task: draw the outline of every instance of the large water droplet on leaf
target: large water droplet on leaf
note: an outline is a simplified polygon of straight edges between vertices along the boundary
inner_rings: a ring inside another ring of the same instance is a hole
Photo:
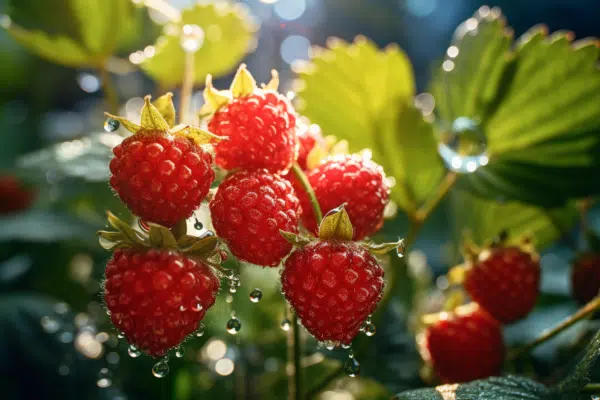
[[[459,117],[454,121],[450,130],[446,130],[442,135],[438,148],[439,153],[447,166],[450,170],[461,173],[471,173],[477,170],[478,168],[487,164],[489,160],[487,154],[487,141],[485,136],[478,123],[472,119],[465,117]]]

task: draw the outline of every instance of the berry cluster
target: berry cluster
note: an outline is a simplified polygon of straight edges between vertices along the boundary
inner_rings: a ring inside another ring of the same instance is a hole
[[[194,126],[173,124],[175,112],[169,93],[153,103],[146,97],[140,125],[119,117],[109,115],[134,134],[114,148],[114,157],[110,164],[110,185],[118,196],[141,221],[142,231],[136,231],[109,213],[109,222],[116,232],[100,232],[102,246],[115,251],[106,268],[105,302],[114,324],[134,346],[154,357],[162,356],[196,330],[208,309],[214,304],[220,285],[223,257],[222,242],[238,260],[265,267],[278,267],[286,257],[281,279],[284,295],[308,331],[321,341],[348,345],[356,335],[383,295],[384,271],[374,256],[398,247],[399,243],[377,245],[355,242],[375,233],[383,225],[383,213],[389,199],[389,189],[382,168],[366,157],[334,153],[317,127],[298,117],[287,98],[277,93],[278,75],[274,71],[272,81],[260,89],[243,64],[239,69],[228,91],[215,90],[209,75],[204,95],[206,102],[200,114],[207,119],[209,132]],[[215,234],[198,238],[186,234],[185,222],[207,196],[215,178],[215,166],[227,171],[208,204]],[[301,224],[316,237],[299,236]],[[320,221],[321,210],[329,213]]]
[[[418,343],[423,358],[444,383],[463,382],[500,374],[503,363],[505,350],[502,333],[502,325],[512,323],[521,319],[528,315],[534,307],[539,293],[540,273],[539,257],[533,250],[529,239],[524,238],[519,246],[505,245],[504,238],[483,249],[478,249],[471,245],[466,248],[465,264],[452,269],[449,274],[449,282],[456,284],[461,283],[473,302],[450,311],[427,316],[426,329],[418,336]]]

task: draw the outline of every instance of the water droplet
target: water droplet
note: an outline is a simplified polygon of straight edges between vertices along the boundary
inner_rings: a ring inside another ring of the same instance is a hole
[[[205,328],[203,324],[200,324],[198,328],[195,333],[196,338],[197,337],[201,337],[203,336],[205,332],[204,331]]]
[[[396,251],[397,255],[399,258],[403,258],[404,256],[405,251],[406,247],[404,241],[405,240],[401,240],[397,247],[396,246]]]
[[[485,136],[478,123],[472,119],[465,117],[459,117],[453,123],[451,129],[442,134],[440,143],[438,145],[438,150],[447,167],[453,171],[461,173],[471,173],[475,171],[480,167],[486,165],[489,161],[486,150],[487,146],[487,141]]]
[[[335,344],[331,343],[327,343],[325,347],[326,347],[327,350],[332,351],[336,348]]]
[[[191,24],[187,24],[183,26],[181,35],[180,44],[184,51],[189,53],[193,53],[198,51],[202,47],[204,40],[204,30],[197,25]]]
[[[195,221],[194,225],[194,229],[201,231],[204,228],[202,223],[196,218]]]
[[[353,351],[352,353],[351,351],[347,360],[344,365],[344,370],[347,375],[351,377],[355,377],[359,375],[360,373],[360,364],[354,357]]]
[[[286,318],[281,322],[280,327],[283,331],[289,331],[289,330],[291,326],[291,322]]]
[[[351,344],[341,344],[341,346],[343,349],[347,349],[351,348]]]
[[[98,375],[97,386],[100,388],[106,388],[112,385],[112,371],[111,371],[107,368],[102,368],[99,373]]]
[[[198,302],[194,303],[192,307],[191,306],[192,311],[197,312],[199,312],[203,310],[203,306]]]
[[[132,345],[131,344],[128,348],[128,355],[132,358],[136,358],[140,356],[141,354],[141,353],[137,348],[136,346]]]
[[[232,294],[237,292],[237,287],[234,285],[230,285],[229,290],[230,294],[231,292]]]
[[[125,334],[122,332],[121,332],[117,334],[117,338],[120,339],[121,339],[125,338]]]
[[[226,326],[227,332],[233,335],[237,334],[241,329],[241,322],[237,317],[233,316],[232,316],[229,321],[228,321]]]
[[[183,305],[182,304],[179,308],[179,310],[183,312],[187,310],[187,308]]]
[[[53,318],[48,316],[44,316],[41,320],[41,324],[44,331],[48,333],[55,333],[60,329],[61,325],[57,320]]]
[[[105,131],[108,132],[113,132],[120,128],[120,122],[117,120],[112,118],[108,118],[105,120],[104,127]]]
[[[169,372],[168,358],[165,358],[160,361],[153,366],[152,371],[153,376],[157,378],[162,378],[166,376]]]
[[[375,335],[376,333],[376,327],[373,323],[369,322],[365,325],[364,330],[364,332],[366,336],[371,337]]]
[[[185,349],[181,345],[176,348],[175,355],[177,358],[181,358],[184,357],[185,353]]]
[[[256,303],[260,302],[260,301],[262,298],[262,292],[260,289],[256,288],[250,294],[250,298],[251,302]]]

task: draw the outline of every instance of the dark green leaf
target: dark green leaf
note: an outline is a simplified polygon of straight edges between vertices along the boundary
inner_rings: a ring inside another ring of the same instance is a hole
[[[580,362],[576,366],[574,371],[562,382],[552,390],[563,396],[565,399],[573,397],[589,382],[589,377],[591,369],[594,365],[600,355],[600,330],[594,336],[587,347],[584,355]]]
[[[463,384],[444,385],[434,388],[420,389],[403,392],[394,397],[395,400],[508,400],[543,400],[549,398],[549,390],[543,385],[523,377],[513,376],[495,377]]]

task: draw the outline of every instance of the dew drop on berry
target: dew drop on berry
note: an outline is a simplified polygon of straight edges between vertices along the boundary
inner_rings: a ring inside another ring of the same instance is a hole
[[[466,117],[460,117],[453,121],[450,129],[445,129],[441,135],[438,147],[438,151],[447,167],[450,170],[461,173],[471,173],[477,170],[479,167],[487,165],[489,159],[487,155],[487,140],[478,122]]]
[[[185,354],[185,349],[181,345],[176,348],[175,355],[178,358],[183,358]]]
[[[152,369],[152,373],[154,377],[159,378],[164,378],[167,374],[168,376],[169,370],[168,359],[165,358],[154,365]]]
[[[396,253],[399,258],[403,258],[404,257],[405,249],[405,244],[403,239],[398,245],[396,248]]]
[[[233,335],[237,334],[241,329],[241,322],[237,317],[233,316],[232,316],[227,323],[226,328],[228,333],[232,334]]]
[[[201,222],[197,219],[196,218],[194,225],[194,229],[199,230],[199,231],[203,230],[204,226],[203,226],[202,222]]]
[[[203,306],[198,302],[195,302],[191,307],[192,311],[197,312],[199,312],[203,310]]]
[[[180,311],[183,312],[187,310],[187,308],[183,305],[182,304],[179,308]]]
[[[369,322],[365,324],[364,328],[364,332],[366,336],[371,337],[375,335],[376,333],[376,327],[373,323]]]
[[[198,337],[202,337],[204,334],[205,333],[204,328],[205,328],[203,324],[200,324],[198,328],[195,333],[195,336]]]
[[[344,370],[346,374],[350,377],[355,377],[359,375],[360,373],[360,364],[354,357],[354,355],[352,351],[351,351],[349,355],[347,360],[344,365]]]
[[[344,349],[350,349],[351,347],[351,345],[349,344],[341,344],[341,347]]]
[[[117,335],[118,340],[119,339],[121,339],[125,338],[125,334],[123,332],[119,332]]]
[[[106,388],[111,386],[112,384],[112,371],[111,371],[107,368],[102,368],[98,374],[97,385],[100,388]]]
[[[291,322],[286,318],[281,322],[280,327],[283,331],[289,331],[289,330],[291,326]]]
[[[113,132],[120,128],[120,122],[117,120],[112,118],[108,118],[105,120],[104,127],[105,131],[108,132]]]
[[[250,301],[254,303],[258,303],[262,299],[262,295],[263,295],[261,290],[257,288],[255,288],[250,294]]]
[[[53,318],[49,316],[45,316],[41,318],[41,322],[40,322],[44,331],[51,334],[54,333],[58,332],[61,327],[61,326],[60,322]]]
[[[130,345],[128,348],[128,355],[132,358],[136,358],[140,356],[141,354],[141,353],[134,345]]]

